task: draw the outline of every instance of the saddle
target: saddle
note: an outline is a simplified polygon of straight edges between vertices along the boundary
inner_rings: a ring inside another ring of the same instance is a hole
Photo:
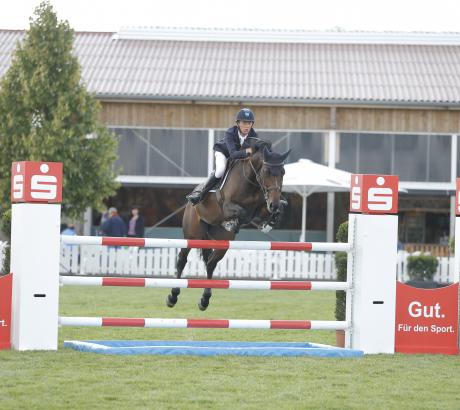
[[[218,203],[222,206],[224,200],[224,196],[223,195],[222,190],[227,180],[229,174],[231,170],[234,166],[238,160],[233,160],[229,159],[227,163],[226,170],[225,170],[223,178],[222,178],[218,181],[216,183],[209,192],[209,193],[214,192],[216,195]]]

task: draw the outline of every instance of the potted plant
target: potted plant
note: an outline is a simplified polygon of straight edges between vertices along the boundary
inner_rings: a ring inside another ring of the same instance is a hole
[[[437,288],[437,283],[432,280],[437,270],[438,264],[438,259],[434,256],[430,254],[415,253],[407,257],[407,267],[408,273],[410,280],[406,283],[412,286],[422,288]]]
[[[335,260],[337,276],[337,281],[347,281],[347,252],[337,252],[335,255]],[[335,317],[337,321],[345,321],[346,317],[346,291],[336,291],[336,296]],[[336,237],[338,242],[348,242],[348,220],[339,226]],[[336,330],[336,345],[339,347],[345,347],[345,330]]]

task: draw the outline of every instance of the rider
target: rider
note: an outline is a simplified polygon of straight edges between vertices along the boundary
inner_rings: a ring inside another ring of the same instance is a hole
[[[216,167],[205,183],[195,188],[192,193],[188,194],[186,197],[193,205],[197,205],[204,197],[207,192],[223,177],[227,164],[228,158],[235,159],[245,159],[253,153],[253,149],[249,145],[248,137],[253,138],[257,138],[257,134],[253,128],[255,118],[253,112],[248,108],[243,108],[236,114],[236,125],[228,129],[225,133],[224,139],[214,144],[215,158]]]

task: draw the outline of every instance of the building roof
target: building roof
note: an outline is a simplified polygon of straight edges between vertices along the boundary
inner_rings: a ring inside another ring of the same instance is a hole
[[[284,104],[331,104],[460,106],[460,33],[431,34],[427,33],[367,33],[333,32],[323,33],[275,30],[169,29],[134,29],[111,33],[77,32],[75,36],[75,52],[82,66],[83,77],[90,91],[102,99],[123,99],[184,100]],[[0,30],[0,77],[7,70],[15,45],[25,34],[21,31]]]

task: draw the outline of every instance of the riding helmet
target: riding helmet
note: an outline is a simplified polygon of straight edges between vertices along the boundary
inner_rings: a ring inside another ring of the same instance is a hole
[[[254,122],[255,120],[255,118],[253,112],[248,108],[242,108],[237,114],[236,119],[237,123],[239,121],[249,121]]]

